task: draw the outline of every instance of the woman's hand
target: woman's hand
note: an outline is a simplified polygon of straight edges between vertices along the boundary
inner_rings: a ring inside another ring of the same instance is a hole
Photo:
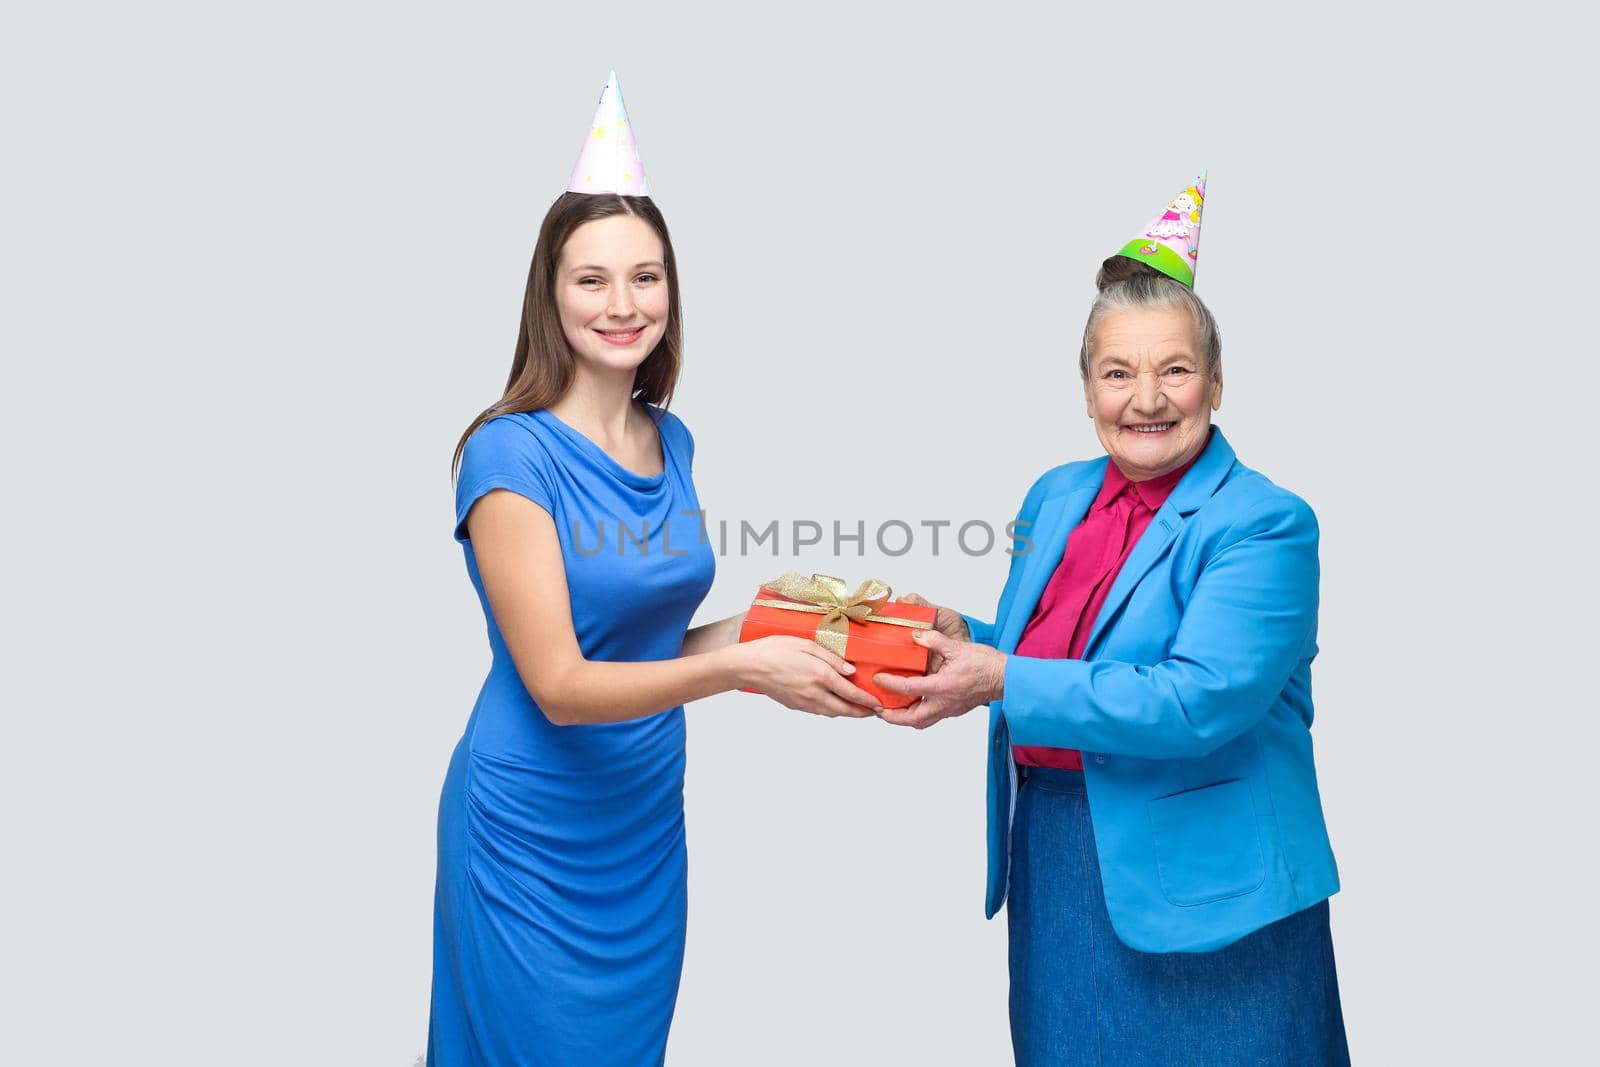
[[[936,608],[935,629],[952,640],[962,642],[970,642],[970,633],[964,618],[957,611],[941,606]],[[911,593],[898,598],[897,602],[917,606],[927,607],[932,606],[926,599],[915,593]],[[927,673],[932,674],[938,671],[944,659],[936,652],[931,654]]]
[[[1003,696],[1007,656],[985,645],[955,641],[937,630],[917,630],[912,639],[941,658],[940,672],[922,677],[905,678],[882,673],[876,675],[875,682],[886,690],[918,698],[916,703],[905,709],[886,709],[879,714],[887,722],[922,729],[946,718],[960,715]]]
[[[845,679],[856,670],[854,666],[810,640],[798,637],[774,635],[743,643],[730,650],[740,658],[739,671],[742,685],[758,690],[786,707],[829,717],[870,717],[878,713],[879,701]]]

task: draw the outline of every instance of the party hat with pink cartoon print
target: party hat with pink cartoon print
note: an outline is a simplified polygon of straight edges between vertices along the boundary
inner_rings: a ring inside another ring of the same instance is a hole
[[[1207,173],[1203,173],[1170,201],[1163,213],[1157,217],[1138,235],[1127,243],[1117,254],[1143,263],[1192,288],[1194,283]]]
[[[648,195],[646,176],[632,128],[629,123],[616,73],[612,71],[602,92],[592,123],[586,132],[583,147],[567,188],[569,192],[592,194]]]

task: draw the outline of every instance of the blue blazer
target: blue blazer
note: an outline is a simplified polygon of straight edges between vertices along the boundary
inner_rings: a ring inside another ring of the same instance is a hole
[[[990,707],[988,787],[988,880],[986,912],[992,918],[1006,897],[1016,781],[1012,745],[1069,747],[1081,750],[1104,893],[1112,925],[1126,945],[1145,952],[1210,951],[1330,896],[1340,887],[1321,809],[1312,756],[1310,663],[1314,657],[1319,574],[1317,520],[1307,503],[1241,463],[1218,427],[1200,457],[1178,483],[1134,548],[1097,616],[1082,660],[1008,657],[1002,698]],[[1034,483],[1018,514],[1016,550],[993,624],[967,617],[973,639],[1012,654],[1073,531],[1101,488],[1108,457],[1056,467]]]

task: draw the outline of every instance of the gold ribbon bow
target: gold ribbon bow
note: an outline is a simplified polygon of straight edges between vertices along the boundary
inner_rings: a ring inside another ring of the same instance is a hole
[[[786,600],[756,599],[753,605],[822,615],[815,632],[816,643],[842,657],[845,653],[850,622],[874,622],[928,630],[932,625],[925,621],[884,616],[876,614],[891,597],[893,589],[877,578],[865,579],[852,594],[842,579],[814,573],[809,579],[791,570],[776,580],[764,583],[764,587],[791,599]]]

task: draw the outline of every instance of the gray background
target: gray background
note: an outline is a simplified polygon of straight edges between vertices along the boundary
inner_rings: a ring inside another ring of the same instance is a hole
[[[1312,502],[1321,520],[1324,574],[1315,736],[1326,808],[1344,883],[1332,915],[1351,1044],[1358,1062],[1554,1062],[1575,1057],[1591,1005],[1594,698],[1576,679],[1592,647],[1593,328],[1588,320],[1598,218],[1590,55],[1594,28],[1524,3],[1483,15],[1468,8],[1141,6],[1129,11],[981,4],[940,16],[927,9],[580,6],[23,5],[0,34],[5,110],[3,451],[12,517],[5,525],[6,1051],[23,1063],[410,1064],[425,1044],[437,790],[489,660],[481,616],[452,539],[448,458],[460,431],[503,387],[535,228],[566,179],[607,68],[618,69],[656,197],[675,231],[686,304],[687,364],[675,406],[698,438],[697,485],[713,519],[1007,520],[1042,469],[1098,453],[1073,363],[1094,269],[1203,166],[1212,171],[1198,284],[1224,327],[1227,392],[1219,420],[1243,459]],[[925,733],[804,717],[738,693],[690,708],[691,941],[670,1056],[672,1064],[1008,1063],[1004,923],[982,920],[982,719],[975,714]],[[889,582],[983,615],[992,612],[1006,557],[933,556],[925,539],[906,557],[723,558],[703,619],[737,611],[759,581],[791,565]],[[779,426],[830,409],[815,428]]]

